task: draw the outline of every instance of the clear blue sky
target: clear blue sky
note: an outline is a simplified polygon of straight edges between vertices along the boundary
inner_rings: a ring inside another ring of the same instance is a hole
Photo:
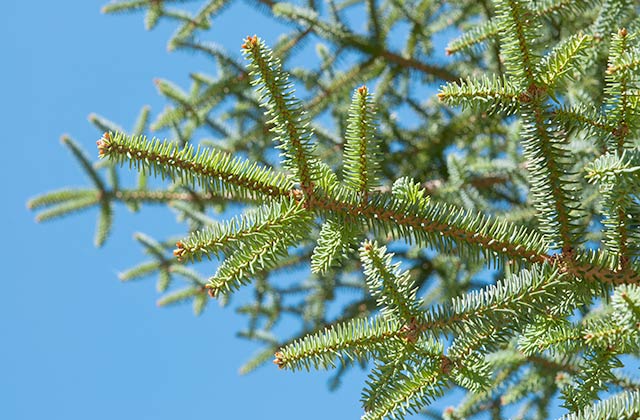
[[[66,132],[93,153],[99,132],[86,120],[89,112],[97,112],[129,128],[142,105],[149,103],[156,112],[165,106],[152,81],[158,76],[185,85],[190,71],[214,72],[208,61],[184,53],[166,53],[166,42],[176,26],[167,23],[151,33],[144,31],[141,15],[107,16],[98,13],[105,0],[34,2],[12,0],[3,3],[0,25],[2,98],[0,114],[4,151],[0,156],[5,197],[1,205],[3,282],[0,319],[0,419],[66,419],[294,419],[359,418],[359,395],[365,375],[350,374],[341,390],[331,394],[326,388],[328,374],[285,373],[270,365],[248,376],[238,376],[237,369],[257,348],[233,335],[244,326],[245,319],[212,303],[200,319],[193,316],[189,305],[166,309],[157,308],[153,280],[122,285],[115,274],[144,258],[131,236],[135,230],[160,235],[181,233],[169,211],[146,211],[132,216],[123,208],[116,209],[116,230],[103,250],[92,247],[95,212],[38,225],[24,203],[35,194],[68,185],[89,185],[84,175],[58,138]],[[240,8],[229,10],[216,26],[217,35],[232,49],[238,50],[244,35],[264,32],[242,1]]]

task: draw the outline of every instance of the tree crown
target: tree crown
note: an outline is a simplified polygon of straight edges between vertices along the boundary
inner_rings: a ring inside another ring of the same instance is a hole
[[[264,343],[264,349],[242,368],[246,373],[271,359],[281,369],[337,368],[336,383],[345,371],[358,363],[371,362],[371,372],[362,394],[363,419],[401,418],[420,411],[438,418],[428,405],[454,386],[468,391],[464,400],[441,415],[454,420],[487,414],[502,419],[504,406],[518,405],[521,418],[545,418],[557,395],[568,412],[564,419],[631,418],[640,417],[640,382],[626,375],[622,356],[638,356],[640,345],[640,301],[638,176],[640,172],[638,86],[638,9],[631,1],[499,0],[489,2],[376,1],[310,2],[307,6],[258,1],[263,11],[291,25],[291,32],[271,49],[259,36],[247,36],[241,47],[247,66],[235,55],[201,39],[213,19],[230,1],[204,1],[196,14],[170,8],[167,1],[129,0],[107,4],[105,13],[145,10],[145,24],[150,30],[163,18],[180,24],[168,47],[204,53],[216,63],[218,75],[191,74],[192,86],[187,90],[161,79],[156,84],[170,104],[150,124],[150,109],[143,108],[132,132],[126,133],[101,116],[91,117],[103,134],[97,142],[98,163],[94,163],[73,139],[62,138],[93,183],[91,188],[65,189],[40,195],[29,202],[41,222],[93,207],[99,208],[95,245],[102,246],[111,231],[115,204],[123,203],[136,212],[145,204],[160,203],[173,208],[190,231],[182,238],[159,241],[141,233],[135,236],[151,259],[120,274],[123,281],[157,274],[161,306],[191,300],[198,315],[212,297],[226,303],[240,287],[254,287],[253,300],[237,308],[250,319],[244,337]],[[317,43],[318,65],[286,68],[307,39]],[[203,276],[187,265],[204,258],[222,259],[212,276]],[[352,7],[367,16],[364,34],[346,23],[343,13]],[[278,338],[272,328],[287,315],[299,320],[300,329]],[[306,275],[288,286],[279,282],[278,272],[291,267],[306,270]],[[227,221],[212,220],[208,213],[224,211],[231,204],[241,205],[242,213]],[[438,36],[456,33],[445,51],[454,58],[445,62],[438,56]],[[139,173],[134,187],[123,187],[119,179],[132,168]],[[402,51],[392,47],[399,27],[407,31]],[[167,180],[165,188],[149,188],[149,175]],[[145,137],[149,130],[169,133],[171,141]],[[437,97],[420,98],[426,87],[440,85]],[[329,316],[330,303],[342,305],[338,316]],[[304,99],[297,98],[293,86],[305,88]],[[178,277],[187,287],[169,289]],[[410,124],[396,115],[411,115]]]

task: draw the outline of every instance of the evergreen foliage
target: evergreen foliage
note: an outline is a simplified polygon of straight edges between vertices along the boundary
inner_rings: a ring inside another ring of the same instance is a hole
[[[230,1],[203,1],[195,15],[175,7],[182,1],[122,0],[104,6],[106,14],[145,10],[145,25],[150,30],[162,19],[179,21],[168,47],[201,53],[212,59],[219,71],[216,76],[194,73],[189,90],[160,79],[155,83],[169,104],[151,123],[149,107],[144,107],[130,134],[100,115],[89,118],[103,134],[97,143],[97,164],[68,136],[62,139],[91,181],[92,188],[68,188],[40,195],[28,202],[41,222],[95,206],[99,212],[95,243],[100,247],[109,236],[117,202],[139,212],[143,204],[163,204],[173,209],[189,231],[180,238],[158,241],[141,233],[134,235],[150,259],[120,274],[122,281],[157,275],[160,307],[189,300],[199,315],[212,297],[226,304],[235,290],[251,286],[254,300],[237,305],[237,311],[250,319],[242,337],[262,343],[265,348],[241,369],[246,373],[272,359],[281,370],[338,368],[334,383],[351,367],[368,363],[371,370],[362,394],[363,419],[402,418],[418,412],[434,418],[547,418],[559,398],[567,420],[640,418],[640,380],[627,373],[640,354],[640,173],[639,8],[628,0],[513,0],[440,2],[416,0],[305,2],[306,6],[284,2],[256,1],[263,13],[288,24],[292,31],[271,49],[259,36],[248,36],[241,45],[247,68],[236,55],[201,39]],[[466,391],[458,405],[439,413],[428,406],[453,388]],[[318,66],[295,64],[307,40],[317,44]],[[299,330],[278,338],[273,327],[287,314],[301,321]],[[207,278],[187,266],[204,258],[222,260]],[[365,31],[349,25],[344,17],[349,10],[367,17]],[[243,213],[225,222],[211,217],[232,205]],[[123,187],[119,179],[132,169],[138,173],[134,188]],[[295,269],[299,280],[284,286],[277,274]],[[448,45],[446,62],[436,39],[456,33]],[[165,187],[150,189],[147,177],[160,177]],[[149,131],[159,131],[174,140],[147,139]],[[329,316],[329,304],[341,306],[338,316]],[[434,85],[440,88],[437,97],[427,97]],[[294,93],[294,86],[304,87],[301,100]],[[272,141],[281,152],[278,160],[272,152]],[[403,49],[395,47],[403,29]],[[184,287],[173,288],[176,277]],[[201,138],[204,131],[216,138]]]

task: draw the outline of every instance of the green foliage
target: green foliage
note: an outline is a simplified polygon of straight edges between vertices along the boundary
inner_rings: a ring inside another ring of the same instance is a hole
[[[454,105],[464,108],[471,108],[475,110],[483,110],[489,113],[503,113],[508,115],[515,113],[518,109],[519,102],[518,97],[519,91],[508,80],[504,79],[500,80],[495,77],[491,78],[484,76],[479,79],[472,79],[463,81],[458,84],[449,84],[444,86],[439,94],[440,99]]]
[[[400,273],[399,264],[391,265],[392,254],[385,255],[386,247],[379,247],[376,243],[365,242],[359,251],[363,264],[363,270],[366,277],[368,286],[372,296],[377,298],[377,304],[381,309],[383,314],[407,322],[420,316],[419,309],[415,302],[417,290],[411,283],[410,274],[406,272]]]
[[[590,46],[593,40],[591,36],[580,33],[572,36],[564,40],[543,57],[540,64],[541,81],[550,91],[556,88],[558,83],[564,78],[576,79],[569,72],[579,73],[578,61],[583,54],[587,53]]]
[[[343,176],[345,184],[365,201],[369,191],[378,185],[378,176],[380,156],[379,146],[374,133],[376,124],[372,98],[365,85],[354,92],[349,112],[348,126],[346,132],[344,150]]]
[[[560,420],[600,420],[616,418],[625,419],[632,419],[640,416],[640,391],[631,392],[627,391],[614,396],[578,413],[563,416]]]
[[[114,135],[107,132],[99,142],[100,158],[107,157],[120,165],[126,161],[133,167],[147,174],[159,175],[163,178],[168,177],[179,184],[202,188],[219,196],[240,200],[258,198],[260,193],[276,197],[287,196],[292,186],[286,175],[274,174],[269,168],[263,168],[252,162],[233,157],[226,153],[210,149],[201,150],[189,145],[180,148],[177,143],[157,140],[147,141],[145,137],[128,136],[118,133]]]
[[[252,84],[257,87],[257,91],[261,96],[268,111],[268,115],[273,118],[274,127],[272,131],[276,134],[276,140],[281,143],[280,147],[283,151],[283,165],[293,173],[295,178],[299,180],[302,189],[308,194],[312,184],[319,176],[317,168],[318,164],[315,155],[315,148],[311,142],[311,131],[307,128],[309,124],[300,101],[293,96],[293,88],[289,83],[287,74],[282,71],[280,61],[272,55],[265,45],[263,41],[255,37],[248,37],[243,46],[243,52],[250,61],[251,74],[253,77]]]
[[[149,259],[119,274],[124,282],[157,275],[160,307],[190,301],[199,315],[213,296],[225,305],[238,288],[252,288],[253,296],[235,308],[249,320],[241,336],[264,346],[241,370],[248,373],[275,356],[275,365],[289,370],[337,368],[334,386],[350,368],[370,362],[371,370],[361,398],[365,419],[400,419],[417,412],[436,418],[505,418],[504,407],[517,407],[517,418],[547,418],[558,397],[567,411],[566,420],[640,417],[640,382],[625,372],[627,358],[640,355],[640,210],[638,203],[640,156],[638,9],[628,0],[515,0],[440,2],[427,1],[327,2],[327,6],[261,2],[262,12],[290,26],[291,32],[271,50],[259,36],[248,36],[241,47],[249,69],[232,53],[198,38],[205,29],[216,33],[215,17],[233,1],[203,1],[195,14],[170,7],[173,1],[114,1],[103,9],[108,13],[144,10],[148,30],[167,18],[179,24],[169,48],[201,53],[213,61],[219,74],[192,73],[188,89],[166,80],[155,80],[159,92],[170,104],[151,121],[150,109],[144,106],[130,133],[102,116],[89,116],[101,133],[96,164],[66,135],[63,140],[93,184],[91,188],[63,189],[40,195],[27,203],[42,221],[94,207],[99,211],[95,244],[102,245],[109,235],[117,202],[139,212],[143,204],[162,204],[172,209],[189,232],[181,238],[158,241],[140,233],[135,235]],[[441,414],[428,406],[454,387],[466,393],[459,403]],[[318,65],[296,66],[296,57],[310,38],[317,43]],[[223,259],[207,280],[188,265],[204,257]],[[442,64],[437,37],[460,34],[446,49],[455,59]],[[344,14],[348,8],[366,15],[365,29],[348,26]],[[299,329],[283,337],[273,329],[285,317],[299,321]],[[126,188],[120,180],[130,168],[139,171],[134,187]],[[217,218],[232,202],[241,213],[225,222]],[[277,274],[295,268],[297,280],[285,285]],[[146,140],[149,130],[160,131],[174,141]],[[165,179],[164,187],[149,189],[149,176]],[[439,87],[438,99],[425,97],[426,88]],[[405,42],[398,48],[398,28],[407,31]],[[273,141],[282,152],[279,160],[272,153]],[[294,85],[303,87],[301,99],[294,95]],[[204,130],[215,138],[200,138]]]
[[[358,223],[349,222],[338,220],[328,219],[322,226],[310,263],[311,271],[315,273],[325,273],[331,267],[337,264],[341,260],[346,257],[350,250],[358,235],[361,234]]]

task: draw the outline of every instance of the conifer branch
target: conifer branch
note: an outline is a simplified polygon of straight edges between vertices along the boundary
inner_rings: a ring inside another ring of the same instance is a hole
[[[503,222],[499,220],[492,220],[478,213],[468,212],[463,209],[437,203],[432,204],[422,210],[411,203],[395,199],[388,195],[371,195],[369,205],[364,207],[347,201],[331,199],[330,197],[315,197],[308,203],[309,207],[325,213],[335,213],[363,220],[371,231],[384,233],[397,238],[409,238],[419,244],[431,246],[441,250],[451,249],[454,244],[458,246],[457,253],[476,259],[480,252],[489,261],[496,261],[504,258],[517,261],[540,262],[547,260],[546,251],[547,245],[538,234],[525,228]]]
[[[484,76],[480,79],[469,79],[456,83],[451,83],[443,86],[437,97],[448,104],[455,106],[460,106],[464,109],[471,108],[479,108],[490,113],[500,112],[509,115],[515,113],[519,107],[519,91],[505,78],[500,79],[494,76],[491,78]]]
[[[599,2],[595,0],[542,0],[523,4],[533,16],[542,17],[547,17],[555,15],[562,15],[570,17],[580,14],[599,6]],[[499,17],[494,17],[473,27],[448,44],[446,50],[447,54],[453,54],[479,47],[477,45],[490,39],[498,37],[500,30]]]
[[[295,243],[291,237],[283,238],[267,238],[260,243],[253,243],[241,249],[224,260],[214,275],[209,280],[207,287],[210,296],[215,298],[222,294],[232,292],[249,283],[250,279],[255,275],[263,271],[274,268],[276,265],[277,261],[287,256],[287,247]]]
[[[75,189],[71,190],[65,189],[61,189],[40,195],[33,198],[28,201],[27,206],[30,209],[35,210],[43,207],[47,207],[71,200],[88,198],[98,201],[99,191],[92,189]]]
[[[96,247],[101,247],[106,241],[112,229],[113,221],[113,210],[110,202],[106,199],[102,199],[100,205],[98,221],[94,238],[94,243]]]
[[[624,285],[617,287],[613,296],[611,304],[614,310],[612,316],[616,324],[620,326],[624,331],[634,335],[638,335],[640,328],[640,286],[636,285]]]
[[[64,202],[53,206],[39,213],[36,217],[36,221],[42,222],[61,217],[66,216],[74,212],[80,211],[99,204],[100,200],[99,193],[92,192],[92,194],[83,195],[78,197],[70,198],[65,197]]]
[[[631,119],[633,110],[631,99],[634,95],[630,90],[630,85],[634,82],[633,74],[628,71],[613,71],[624,56],[628,57],[629,51],[636,38],[635,34],[629,34],[626,29],[621,29],[614,36],[612,41],[607,73],[607,85],[605,92],[607,95],[608,120],[609,124],[615,127],[611,140],[608,145],[609,151],[616,151],[621,154],[628,145],[626,143],[631,130],[632,124]],[[636,110],[636,116],[640,115]]]
[[[406,323],[419,317],[421,313],[416,303],[417,288],[413,286],[408,272],[400,272],[398,264],[391,264],[392,254],[386,254],[386,247],[381,247],[376,243],[365,241],[359,250],[365,276],[372,296],[377,298],[378,307],[380,307],[384,316],[391,316]]]
[[[547,121],[549,112],[545,103],[548,96],[547,86],[541,85],[538,79],[537,60],[530,43],[535,39],[534,32],[537,23],[519,0],[497,1],[503,50],[511,81],[515,89],[522,92],[517,96],[524,121],[523,132],[523,144],[526,157],[532,164],[530,168],[534,198],[533,202],[540,213],[541,225],[547,237],[558,244],[566,251],[571,249],[579,242],[581,227],[576,212],[579,207],[574,198],[575,183],[570,177],[571,171],[567,164],[568,158],[564,143],[558,136],[554,127],[550,126]],[[469,103],[465,96],[484,90],[477,87],[464,90],[455,85],[447,88],[446,92],[441,92],[441,98],[450,100],[454,103]],[[565,61],[570,61],[581,48],[577,47],[564,52],[567,47],[561,46],[548,58],[560,75]],[[488,98],[482,95],[475,98],[475,103],[485,102]],[[546,201],[552,196],[555,203],[550,207]],[[500,91],[500,86],[494,86],[490,91]],[[569,42],[563,45],[571,47],[573,43]],[[459,96],[449,96],[452,92]]]
[[[495,0],[495,9],[488,4],[384,1],[329,3],[329,10],[261,0],[256,4],[294,30],[271,51],[257,36],[247,38],[242,48],[250,71],[222,48],[194,40],[199,30],[208,29],[230,0],[200,0],[198,12],[169,8],[170,0],[123,0],[106,5],[105,12],[145,11],[145,25],[149,30],[165,19],[178,24],[169,46],[203,54],[216,64],[218,76],[195,72],[187,89],[163,79],[155,83],[169,105],[155,117],[150,129],[167,129],[176,142],[143,139],[151,117],[148,106],[142,109],[130,136],[108,119],[92,114],[89,120],[106,134],[97,143],[102,161],[94,165],[73,140],[62,138],[91,180],[94,187],[53,191],[28,202],[42,220],[93,207],[98,211],[97,245],[110,233],[115,205],[122,202],[135,212],[144,204],[167,204],[191,233],[184,239],[160,241],[136,234],[148,259],[119,274],[124,282],[155,275],[161,306],[190,301],[199,315],[213,296],[226,305],[230,293],[253,281],[255,293],[237,309],[248,318],[248,328],[239,334],[265,347],[245,368],[251,371],[276,350],[275,365],[291,370],[337,367],[335,383],[356,362],[374,361],[362,398],[365,419],[402,418],[411,413],[427,413],[425,407],[452,385],[468,390],[467,399],[444,415],[459,419],[491,412],[497,418],[505,415],[502,406],[519,404],[522,415],[546,417],[558,391],[570,413],[564,420],[591,418],[638,418],[638,382],[617,369],[626,356],[640,353],[640,208],[637,198],[640,181],[638,89],[637,7],[629,0]],[[431,64],[439,31],[475,26],[449,45],[448,53],[461,53],[455,67],[470,77],[460,81],[450,65]],[[423,81],[448,80],[438,96],[444,103],[483,113],[458,112],[432,100],[417,100],[416,75]],[[328,43],[318,47],[319,67],[294,68],[291,60],[307,40],[317,37]],[[209,279],[181,263],[205,257],[225,257]],[[215,221],[208,211],[222,212],[232,200],[253,206],[227,222]],[[348,25],[341,13],[351,7],[369,15],[366,34]],[[312,276],[282,285],[276,275],[284,268],[309,266]],[[281,339],[273,327],[285,316],[300,320],[300,330]],[[346,290],[359,294],[330,322],[328,312]],[[277,138],[286,174],[273,169],[269,130]],[[125,187],[119,162],[140,170],[135,187]],[[309,95],[304,104],[294,97],[285,66]],[[171,185],[163,189],[148,189],[148,174],[171,178]],[[378,84],[374,97],[363,86],[350,99],[346,92],[370,80]],[[408,39],[396,53],[392,35],[408,27]],[[627,392],[593,406],[603,392],[618,388]],[[397,239],[405,242],[394,246],[397,262],[381,243]],[[203,128],[215,137],[191,146]],[[363,239],[359,262],[352,248]],[[484,269],[500,266],[492,280]],[[496,50],[484,51],[480,45],[488,40]],[[336,130],[322,127],[325,117]],[[268,118],[256,109],[265,104]],[[172,289],[174,279],[187,283]],[[381,123],[375,122],[374,101]],[[341,175],[340,148],[344,144]]]
[[[487,40],[496,37],[499,33],[499,26],[495,19],[491,19],[465,32],[459,37],[449,43],[445,51],[449,55],[455,54],[463,51],[472,49]]]
[[[593,37],[580,33],[572,36],[568,38],[551,50],[547,55],[543,57],[540,63],[538,72],[543,83],[549,90],[553,90],[558,82],[564,77],[571,77],[570,72],[575,70],[577,61],[589,51],[588,49],[593,41]]]
[[[634,150],[624,150],[620,152],[608,153],[601,156],[589,164],[585,169],[586,174],[585,176],[587,180],[604,184],[618,184],[622,182],[633,188],[640,187],[640,179],[639,175],[640,169],[640,150],[636,149]]]
[[[542,367],[542,368],[549,369],[555,373],[559,373],[564,372],[572,375],[579,374],[581,367],[575,363],[575,358],[570,361],[558,359],[558,356],[551,358],[549,356],[539,355],[529,356],[524,360],[533,363]],[[611,383],[627,391],[640,391],[640,383],[636,380],[631,379],[623,375],[618,372],[614,371],[614,377],[611,381]]]
[[[88,117],[88,121],[92,123],[93,125],[97,127],[100,132],[110,132],[108,131],[117,132],[125,132],[126,130],[119,125],[114,122],[109,120],[102,116],[94,113],[90,113]]]
[[[306,107],[308,109],[310,116],[315,116],[321,113],[322,110],[326,109],[337,96],[343,94],[355,84],[364,81],[372,79],[379,76],[385,67],[385,61],[379,58],[374,58],[356,64],[346,71],[334,77],[330,85],[321,86],[317,95],[309,100]]]
[[[180,260],[191,261],[195,259],[200,260],[204,256],[210,259],[212,255],[218,257],[223,252],[229,255],[251,244],[258,244],[269,238],[284,238],[291,229],[299,230],[309,223],[309,213],[298,203],[288,198],[281,201],[268,204],[225,223],[215,223],[202,230],[195,232],[190,236],[178,242],[174,255]]]
[[[640,67],[640,56],[638,55],[638,51],[625,51],[624,55],[617,57],[616,63],[611,65],[607,68],[607,73],[613,75],[622,74],[626,72],[630,72],[637,71]]]
[[[602,198],[603,215],[605,216],[604,227],[605,245],[608,251],[615,255],[619,256],[619,262],[623,265],[627,264],[628,260],[638,254],[638,248],[635,244],[638,238],[632,227],[635,222],[633,214],[637,214],[637,205],[629,192],[637,190],[640,185],[638,174],[640,170],[640,161],[636,150],[629,152],[623,150],[620,157],[616,154],[605,154],[586,167],[587,173],[586,177],[589,181],[598,183]]]
[[[349,122],[346,133],[346,140],[344,148],[343,177],[347,187],[353,190],[361,198],[363,203],[367,202],[369,192],[378,185],[378,177],[380,154],[380,148],[374,132],[375,123],[375,115],[371,96],[366,87],[362,86],[354,92],[349,114]]]
[[[169,43],[169,50],[174,49],[179,41],[191,37],[194,31],[199,28],[202,29],[209,29],[212,16],[221,12],[230,4],[230,0],[208,0],[203,6],[193,17],[184,22],[182,26],[178,28],[176,32],[170,40]]]
[[[181,149],[173,142],[162,142],[156,139],[149,141],[144,137],[129,137],[119,133],[114,135],[106,133],[98,142],[99,154],[101,158],[109,158],[121,164],[128,160],[130,165],[144,172],[170,177],[175,181],[205,188],[224,196],[228,194],[241,199],[259,199],[264,196],[285,197],[289,195],[292,187],[290,181],[283,175],[274,173],[269,169],[232,157],[228,154],[212,150],[194,150],[193,146],[187,145]]]
[[[630,0],[603,0],[598,15],[592,26],[592,30],[596,38],[602,39],[617,31],[622,26],[620,22],[624,22],[634,6],[634,2]]]
[[[497,325],[503,328],[512,328],[516,323],[531,319],[539,309],[536,305],[536,301],[540,302],[546,299],[554,299],[557,303],[561,303],[560,298],[554,295],[559,287],[566,282],[558,272],[545,265],[532,267],[530,271],[523,270],[517,275],[479,291],[452,300],[451,304],[436,307],[426,313],[424,318],[420,320],[419,329],[430,334],[445,332],[453,332],[464,335],[466,328],[473,328],[478,334],[482,331],[488,331]]]
[[[149,106],[143,106],[134,124],[132,131],[132,135],[142,135],[148,127],[150,117],[151,109]],[[103,131],[114,131],[112,130],[100,130]],[[122,129],[117,131],[123,131]]]
[[[586,420],[625,419],[631,420],[640,418],[640,391],[623,392],[585,408],[579,412],[565,415],[560,420]]]
[[[598,352],[592,350],[586,353],[580,370],[573,380],[574,384],[567,387],[562,390],[565,401],[565,407],[568,408],[573,412],[579,412],[589,406],[592,402],[598,398],[598,392],[606,388],[606,381],[613,379],[613,377],[610,370],[621,367],[621,364],[612,351],[606,350]]]
[[[364,53],[383,58],[401,67],[416,70],[443,80],[450,81],[454,81],[459,78],[447,69],[429,64],[409,57],[405,57],[397,53],[380,46],[380,44],[375,45],[365,38],[348,31],[344,28],[337,25],[332,25],[320,19],[314,11],[284,3],[278,3],[273,10],[277,16],[285,16],[289,18],[297,20],[310,26],[313,31],[332,39],[336,43],[343,44]]]
[[[558,355],[574,354],[585,348],[595,351],[605,349],[608,354],[607,359],[611,358],[618,354],[629,352],[634,348],[638,348],[638,339],[639,335],[637,327],[640,322],[640,316],[634,312],[635,305],[640,304],[639,296],[636,285],[624,285],[618,287],[613,296],[616,312],[608,311],[586,321],[581,325],[572,325],[567,321],[559,321],[550,317],[542,317],[541,321],[530,325],[519,341],[519,348],[528,356],[545,351]],[[610,370],[599,375],[593,373],[589,375],[602,383],[619,381]],[[581,374],[582,368],[571,368],[571,373],[576,375]]]
[[[275,124],[273,131],[278,135],[278,140],[282,142],[283,154],[286,158],[284,164],[293,171],[306,195],[311,195],[313,184],[317,177],[317,160],[314,155],[315,147],[311,142],[311,134],[308,128],[308,122],[299,100],[295,98],[286,73],[282,71],[280,61],[274,57],[262,40],[254,36],[246,39],[243,45],[243,53],[251,60],[250,68],[255,78],[252,83],[263,96],[264,103]]]
[[[378,397],[375,407],[368,411],[362,416],[362,420],[381,420],[386,418],[401,419],[407,414],[418,413],[419,409],[427,405],[435,398],[443,395],[446,384],[446,370],[440,362],[425,360],[419,365],[405,373],[400,374],[400,377],[386,388],[382,388],[382,391]]]
[[[281,349],[276,353],[274,363],[281,369],[287,368],[293,370],[335,367],[335,358],[346,362],[364,359],[376,354],[381,348],[394,339],[402,339],[401,325],[395,321],[382,317],[378,317],[370,320],[357,318],[342,324],[337,324],[318,334],[308,335]]]
[[[142,9],[149,6],[154,3],[157,3],[157,0],[123,0],[119,1],[112,1],[110,4],[106,5],[101,9],[102,13],[115,13],[135,11],[138,9]]]
[[[99,176],[90,161],[88,157],[85,153],[70,137],[65,135],[61,138],[61,142],[65,145],[70,149],[74,156],[79,162],[84,170],[96,187],[99,190],[104,193],[106,190],[105,184]]]
[[[420,213],[408,203],[392,199],[388,196],[376,195],[366,207],[346,201],[315,197],[306,202],[310,209],[333,212],[343,217],[362,218],[374,232],[381,229],[395,235],[412,237],[417,241],[445,248],[449,238],[459,243],[461,247],[466,242],[476,246],[491,260],[498,255],[504,255],[511,259],[523,259],[531,262],[547,260],[544,251],[546,245],[541,239],[531,232],[496,221],[492,222],[479,215],[473,216],[461,210],[435,205]],[[212,151],[195,152],[191,146],[187,146],[181,151],[172,143],[155,141],[147,142],[143,139],[116,135],[102,138],[98,143],[102,156],[109,156],[121,162],[127,160],[144,171],[157,171],[176,180],[206,187],[224,195],[229,194],[240,199],[260,199],[260,194],[285,197],[295,194],[283,176],[271,177],[271,171],[232,158],[228,155]],[[392,227],[397,225],[399,232]],[[525,241],[532,245],[524,246]]]
[[[536,81],[536,69],[537,57],[533,54],[532,41],[536,39],[535,31],[539,25],[533,18],[533,14],[526,8],[521,0],[496,0],[496,11],[499,21],[499,29],[508,74],[512,77],[517,86],[521,88],[534,85]]]
[[[205,298],[207,294],[205,286],[188,286],[165,295],[156,302],[157,306],[164,307],[180,303],[200,297]],[[198,301],[198,306],[195,310],[197,316],[200,314],[202,310],[199,306],[203,303]]]
[[[602,183],[600,187],[603,197],[603,203],[605,219],[605,244],[610,251],[620,256],[620,263],[624,265],[638,250],[628,249],[633,246],[630,236],[634,234],[628,218],[633,202],[629,196],[624,192],[625,186],[621,184]],[[633,109],[629,86],[633,81],[633,74],[627,71],[619,72],[613,72],[607,70],[607,86],[605,90],[607,97],[606,105],[608,109],[607,123],[613,127],[612,135],[607,138],[607,149],[622,154],[628,146],[627,139],[634,130],[634,124],[632,123]],[[616,66],[622,57],[627,55],[634,40],[635,36],[628,33],[626,29],[622,29],[613,37],[609,59],[609,69]],[[635,112],[636,118],[640,113]]]
[[[596,0],[538,0],[531,5],[532,10],[539,16],[559,15],[574,16],[585,12],[598,6],[599,2]]]
[[[164,10],[162,3],[159,1],[154,2],[150,3],[144,20],[146,30],[150,30],[154,28],[157,24],[162,16],[169,16]],[[174,17],[178,15],[177,13],[174,13]]]
[[[118,276],[121,281],[127,281],[136,280],[150,275],[155,272],[159,271],[162,267],[163,261],[149,261],[147,262],[141,263],[125,271],[121,272]]]
[[[584,131],[595,136],[600,139],[608,138],[614,131],[616,127],[609,125],[605,117],[595,107],[587,105],[569,107],[565,106],[557,108],[552,111],[553,118],[560,124],[569,129],[576,128]],[[599,142],[604,145],[604,141]]]
[[[122,189],[110,192],[113,198],[125,202],[156,203],[166,203],[174,201],[183,202],[214,203],[222,202],[221,199],[234,200],[233,196],[228,194],[223,195],[210,192],[171,190],[153,190]]]
[[[582,279],[591,284],[640,284],[640,268],[637,263],[620,266],[618,257],[603,251],[596,252],[570,253],[561,258],[557,259],[556,262],[562,270],[575,277]]]
[[[325,273],[331,266],[336,265],[345,257],[361,230],[359,224],[352,221],[343,220],[336,218],[329,218],[323,223],[317,243],[312,255],[310,264],[312,273]]]
[[[142,244],[147,254],[151,255],[152,260],[143,262],[131,268],[120,273],[118,276],[121,281],[131,281],[157,274],[158,278],[156,288],[157,292],[165,292],[169,287],[176,274],[193,284],[201,285],[205,284],[204,280],[196,273],[192,270],[182,266],[170,257],[169,248],[146,235],[139,232],[133,235],[135,240]]]

